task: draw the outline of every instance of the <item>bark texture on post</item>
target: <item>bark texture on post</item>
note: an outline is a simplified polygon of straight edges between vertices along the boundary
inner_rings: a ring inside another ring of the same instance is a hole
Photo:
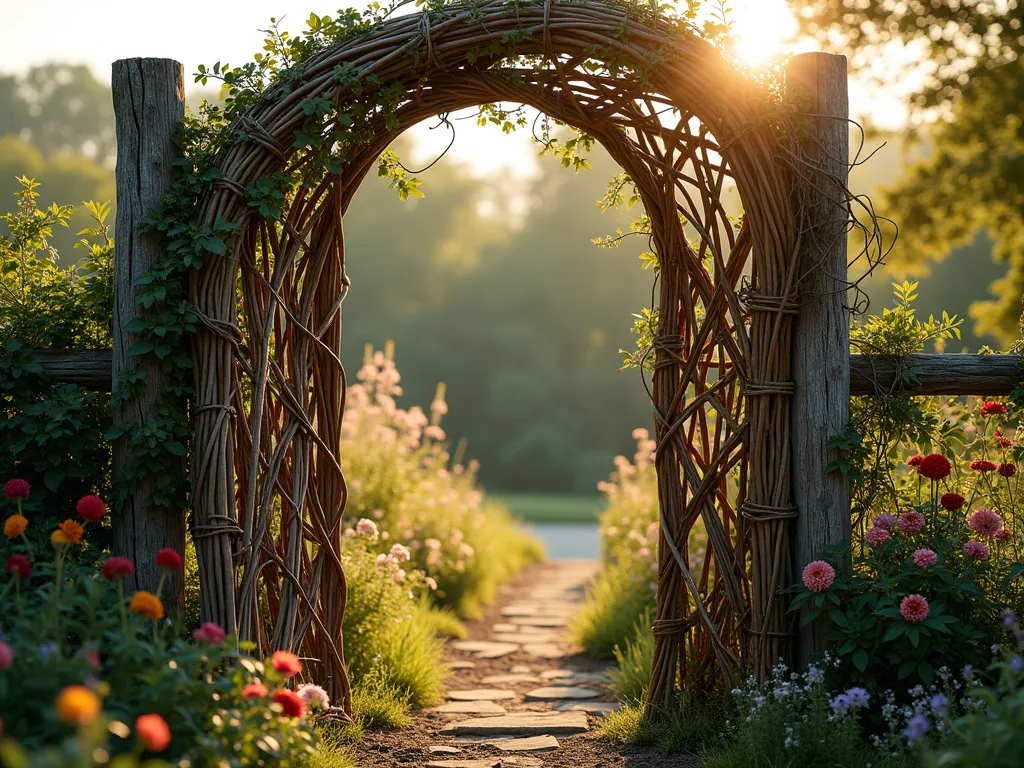
[[[827,448],[828,441],[841,433],[847,423],[850,386],[849,357],[849,316],[846,306],[847,270],[847,210],[844,191],[848,178],[849,138],[846,57],[839,55],[812,53],[793,56],[787,66],[787,97],[806,107],[806,133],[801,136],[800,150],[807,163],[797,171],[806,178],[797,180],[802,238],[798,269],[800,309],[794,329],[792,378],[795,386],[791,412],[793,477],[793,498],[799,513],[791,528],[794,580],[799,580],[800,569],[823,550],[849,536],[849,487],[843,475],[825,470],[834,452]],[[825,647],[821,626],[812,625],[800,629],[795,660],[799,667],[805,666],[812,655]]]
[[[115,255],[112,388],[116,394],[121,374],[140,368],[146,376],[142,390],[113,409],[114,426],[142,427],[156,415],[163,384],[161,370],[154,362],[132,356],[129,352],[139,337],[124,328],[142,313],[136,302],[135,280],[155,266],[165,252],[158,238],[141,233],[142,222],[152,213],[172,183],[173,160],[180,154],[175,142],[184,116],[184,73],[182,64],[169,59],[135,58],[115,61],[112,70],[112,89],[117,138]],[[153,482],[143,481],[128,485],[113,517],[113,552],[133,559],[137,571],[127,588],[155,591],[161,573],[154,561],[157,550],[170,546],[183,553],[185,541],[184,510],[156,508],[152,505]],[[113,450],[113,475],[115,487],[127,482],[125,471],[131,460],[131,441],[125,436],[115,442]],[[180,572],[168,580],[169,593],[180,601],[184,591]],[[184,464],[158,468],[161,473],[184,473]]]

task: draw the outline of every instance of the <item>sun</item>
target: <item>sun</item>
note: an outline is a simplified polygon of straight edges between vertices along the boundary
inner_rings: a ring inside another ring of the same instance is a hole
[[[735,53],[743,63],[755,69],[767,66],[787,53],[786,45],[797,33],[797,21],[786,0],[732,0],[726,4],[730,10],[729,16],[733,36],[735,40]]]

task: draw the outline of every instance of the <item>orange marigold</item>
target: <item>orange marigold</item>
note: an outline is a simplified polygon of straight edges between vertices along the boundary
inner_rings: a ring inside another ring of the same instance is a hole
[[[144,591],[138,591],[133,596],[130,602],[130,608],[133,612],[141,614],[153,621],[157,621],[164,617],[164,608],[159,598],[154,594]]]
[[[57,697],[55,706],[59,717],[66,722],[76,724],[86,724],[94,720],[100,710],[100,701],[92,691],[81,685],[71,685],[64,688]]]
[[[27,527],[29,521],[25,517],[19,514],[14,514],[7,518],[5,522],[3,531],[5,536],[10,539],[14,539],[23,534]]]
[[[58,530],[62,533],[64,538],[67,543],[76,544],[80,543],[84,532],[82,526],[74,520],[68,519],[58,525]]]

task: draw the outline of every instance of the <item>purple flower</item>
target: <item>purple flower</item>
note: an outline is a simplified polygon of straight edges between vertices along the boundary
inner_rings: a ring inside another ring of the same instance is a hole
[[[942,714],[945,710],[948,704],[948,697],[940,692],[931,697],[930,704],[932,711],[937,714]]]
[[[1024,659],[1019,655],[1011,658],[1009,663],[1012,671],[1016,674],[1020,674],[1024,669]]]
[[[972,681],[974,669],[972,664],[968,664],[963,667],[962,671],[962,675],[965,681]]]
[[[903,734],[911,744],[922,738],[929,728],[929,723],[927,719],[924,715],[918,714],[909,719],[906,729],[903,732]]]
[[[1004,626],[1009,627],[1013,625],[1016,621],[1016,617],[1014,612],[1011,608],[1007,608],[1001,613],[1002,617]]]
[[[48,659],[59,651],[59,647],[57,643],[49,642],[51,643],[45,643],[39,646],[39,650],[40,656],[44,659]]]
[[[870,696],[866,690],[860,687],[854,687],[847,690],[845,694],[851,707],[868,707]]]
[[[808,669],[807,676],[808,681],[812,683],[820,682],[824,677],[823,671],[818,667],[814,665],[810,665]]]

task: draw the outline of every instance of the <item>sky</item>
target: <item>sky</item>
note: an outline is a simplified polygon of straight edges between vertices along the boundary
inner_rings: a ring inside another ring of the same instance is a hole
[[[0,27],[0,72],[21,72],[35,65],[56,61],[88,64],[101,79],[109,78],[111,64],[115,59],[139,56],[174,58],[183,63],[189,88],[198,65],[219,61],[237,65],[247,62],[262,47],[262,30],[272,16],[282,20],[283,28],[298,31],[310,13],[333,14],[342,6],[365,8],[369,0],[221,0],[177,0],[161,3],[145,0],[0,0],[4,23]],[[815,49],[813,42],[793,40],[797,23],[785,0],[729,0],[739,57],[755,67],[791,53]],[[458,122],[458,135],[449,157],[481,177],[500,171],[513,177],[528,178],[535,172],[535,149],[525,135],[510,140],[494,128],[477,128],[472,120]],[[868,113],[882,127],[898,127],[905,117],[901,95],[896,90],[882,95],[851,82],[851,110],[856,114]],[[414,146],[413,163],[427,163],[448,145],[449,137],[443,129],[431,130],[425,123],[413,130]]]

